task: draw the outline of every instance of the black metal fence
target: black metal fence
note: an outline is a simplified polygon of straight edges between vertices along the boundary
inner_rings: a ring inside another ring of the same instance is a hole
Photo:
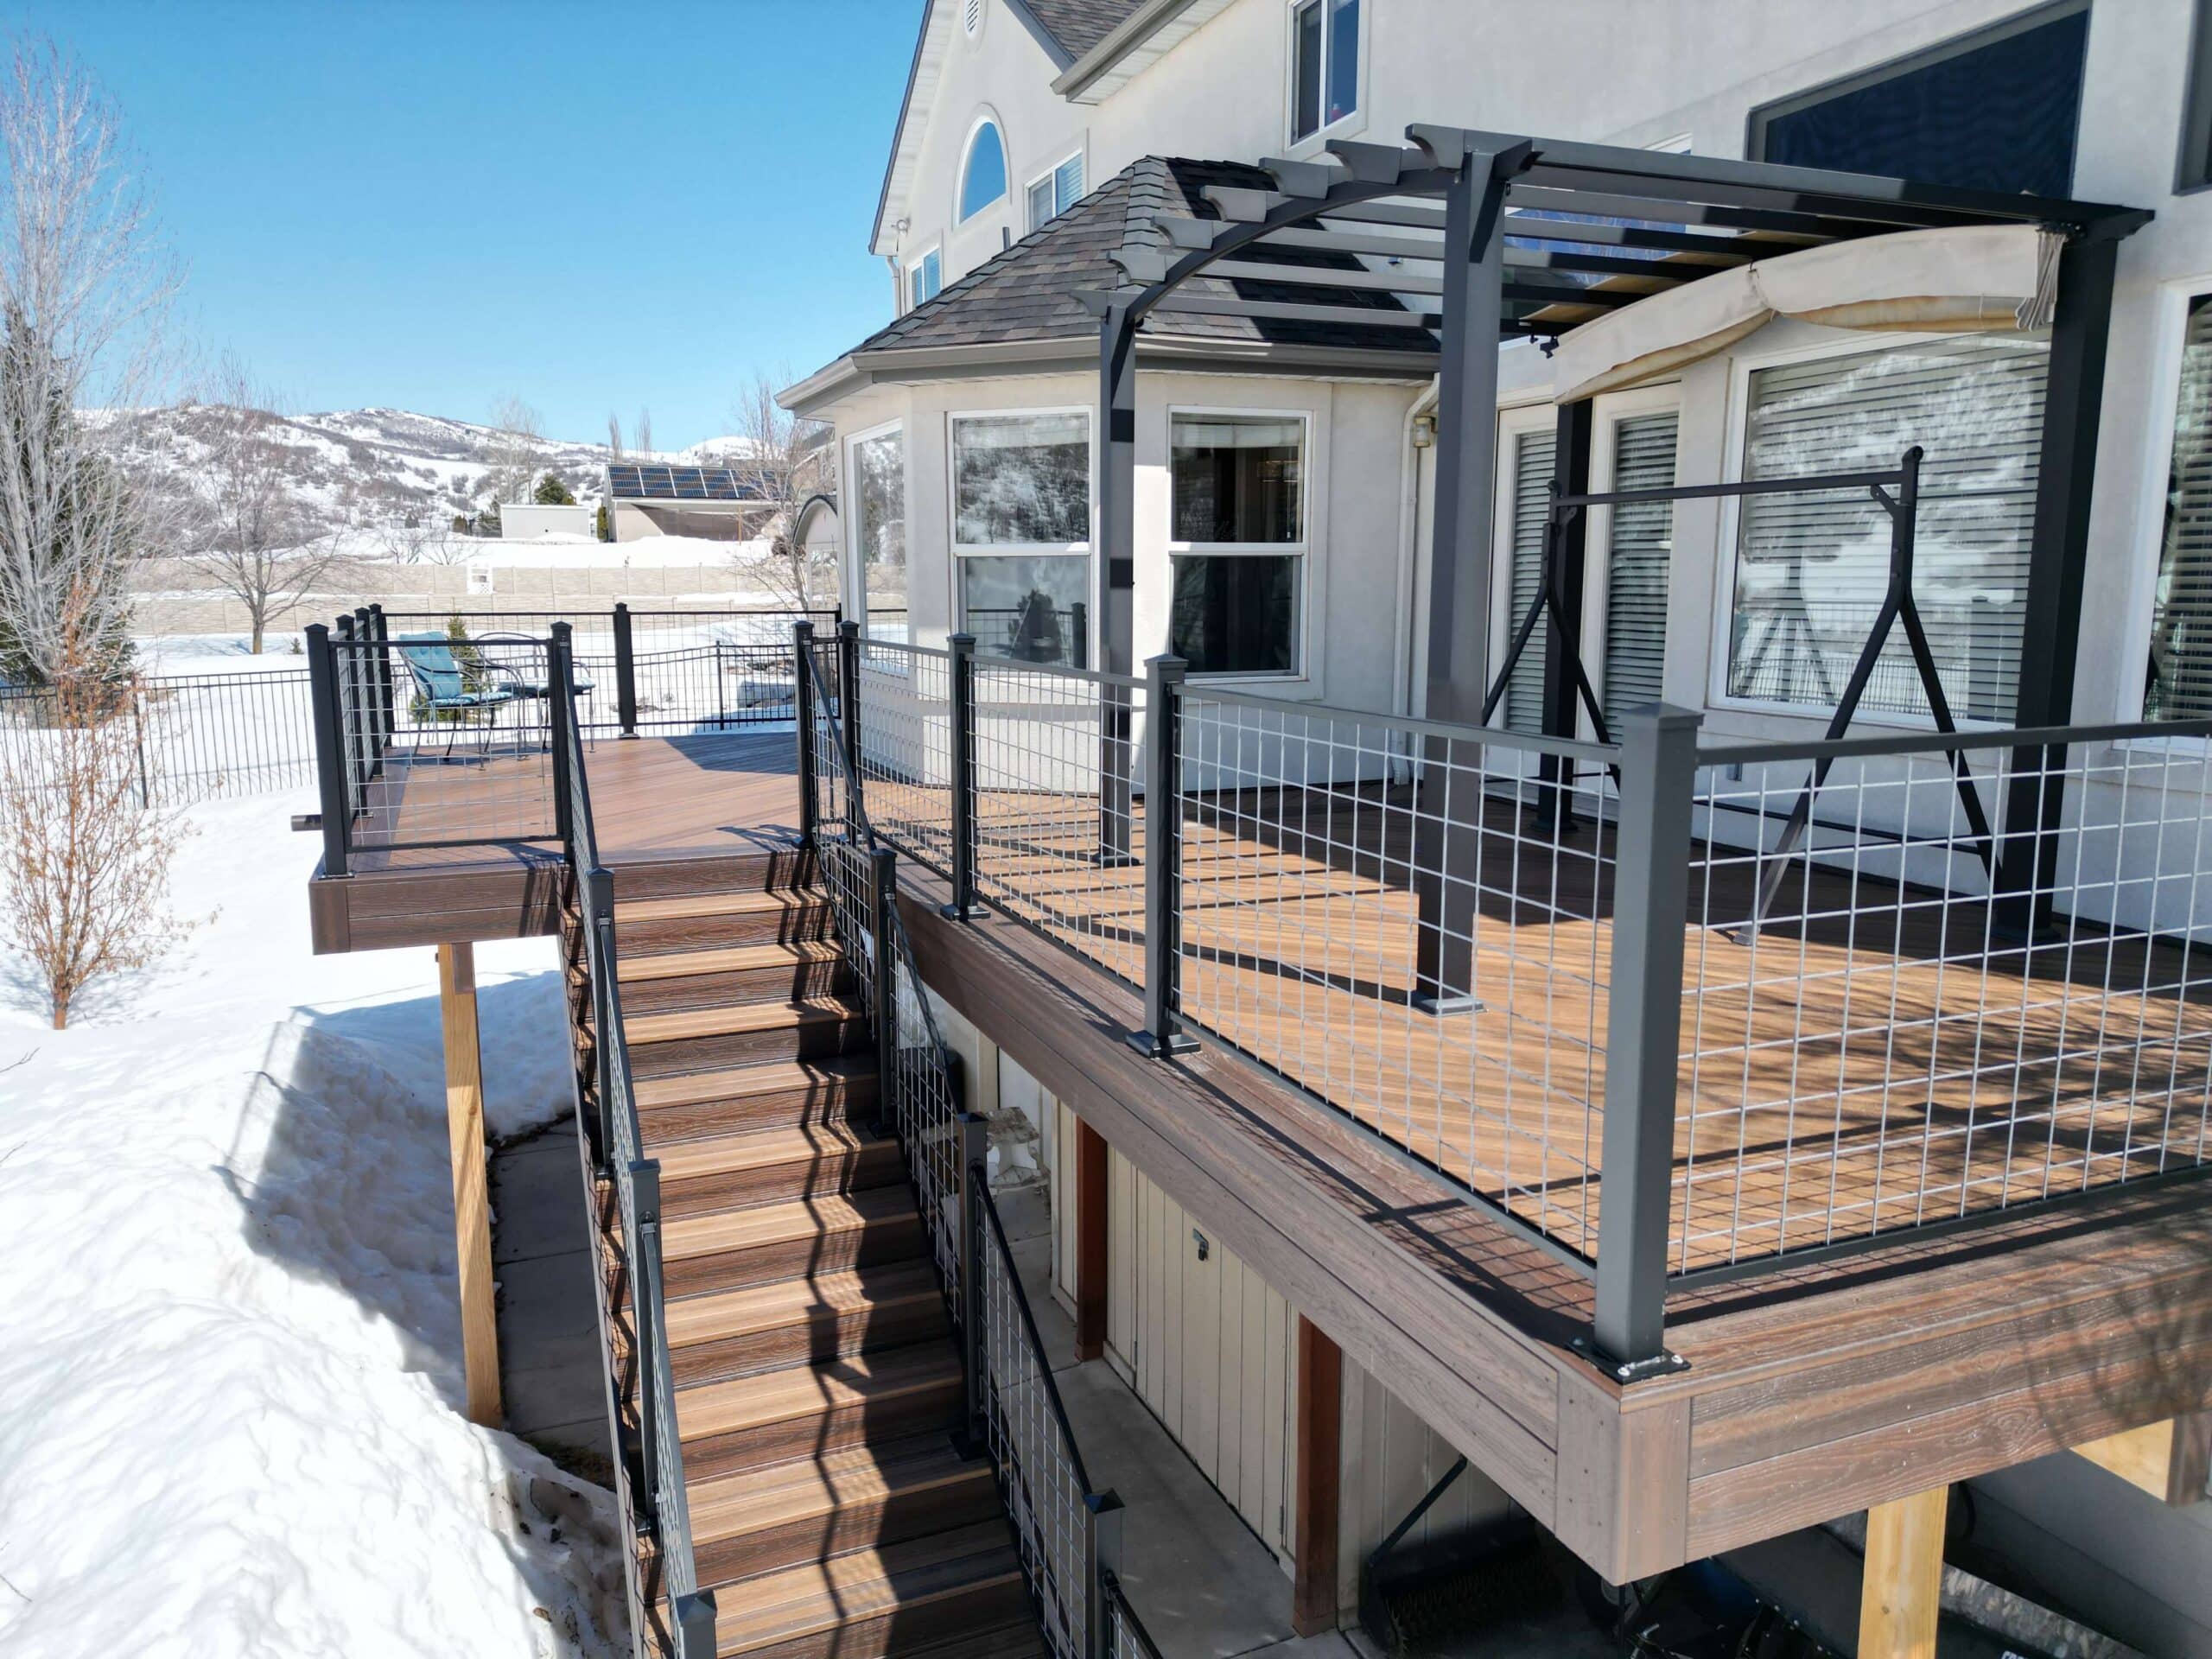
[[[303,667],[270,671],[134,677],[121,683],[115,718],[130,721],[139,759],[139,796],[142,805],[177,808],[221,797],[306,788],[315,780],[309,676]],[[0,686],[0,771],[15,777],[34,775],[40,755],[63,717],[60,697],[50,686]]]
[[[895,900],[896,854],[875,830],[862,800],[868,785],[852,761],[859,752],[855,686],[857,631],[817,645],[806,626],[798,629],[802,830],[831,899],[839,940],[869,1007],[879,1047],[879,1123],[900,1139],[963,1360],[966,1440],[989,1454],[1048,1650],[1058,1659],[1104,1659],[1122,1654],[1155,1653],[1118,1584],[1122,1506],[1116,1496],[1094,1489],[1065,1412],[988,1182],[984,1119],[965,1110],[958,1061],[939,1033]]]
[[[1156,658],[1144,680],[983,658],[961,636],[941,652],[854,637],[815,652],[844,692],[846,760],[880,836],[951,881],[955,914],[985,903],[1141,991],[1147,1015],[1135,1044],[1162,1057],[1204,1039],[1238,1053],[1381,1138],[1595,1282],[1595,1348],[1627,1373],[1660,1363],[1669,1290],[2212,1168],[2212,880],[2205,842],[2208,722],[1706,744],[1696,714],[1651,708],[1625,713],[1617,744],[1576,742],[1247,696]]]

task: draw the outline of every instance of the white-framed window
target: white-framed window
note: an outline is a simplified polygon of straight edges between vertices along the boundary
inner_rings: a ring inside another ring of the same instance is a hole
[[[907,551],[906,531],[906,461],[903,426],[894,423],[852,436],[847,446],[847,475],[850,480],[852,531],[849,539],[847,587],[850,610],[866,638],[903,643],[910,639],[907,610]]]
[[[976,637],[979,653],[1034,663],[1086,666],[1090,661],[1092,467],[1090,411],[1073,407],[953,415],[950,437],[951,535],[961,626]]]
[[[1295,0],[1290,10],[1290,139],[1294,143],[1302,142],[1356,115],[1359,103],[1361,0]]]
[[[1006,197],[1008,188],[1008,171],[1004,137],[995,116],[979,116],[969,131],[960,170],[957,220],[964,223]]]
[[[1662,700],[1674,539],[1674,503],[1631,503],[1592,510],[1586,536],[1586,614],[1582,651],[1594,680],[1605,723],[1617,738],[1625,709]],[[1676,481],[1675,463],[1680,417],[1678,387],[1671,385],[1601,397],[1593,411],[1591,491],[1605,493],[1671,487]]]
[[[1080,150],[1030,181],[1026,189],[1027,230],[1033,232],[1071,207],[1084,194],[1084,162]]]
[[[1503,667],[1505,652],[1541,588],[1551,485],[1557,457],[1555,411],[1548,404],[1502,410],[1499,416],[1494,530],[1495,589],[1493,593],[1491,674]],[[1503,724],[1509,730],[1532,735],[1541,733],[1544,678],[1550,646],[1550,623],[1541,620],[1513,665],[1502,705]]]
[[[907,287],[907,308],[912,308],[933,297],[941,290],[941,251],[933,247],[912,260],[906,266]]]
[[[2152,592],[2142,709],[2145,720],[2212,719],[2212,292],[2188,296],[2183,318],[2163,516]]]
[[[1171,609],[1169,650],[1187,661],[1192,673],[1295,677],[1303,671],[1307,576],[1310,417],[1303,411],[1175,409],[1169,411]]]
[[[1985,334],[1819,350],[1737,365],[1734,476],[1748,480],[1895,467],[1910,445],[1924,448],[1916,520],[1914,592],[1947,701],[1958,718],[1998,721],[2012,718],[2019,678],[2049,347],[2042,334]],[[1890,515],[1865,490],[1747,497],[1726,504],[1722,546],[1727,548],[1713,697],[1722,705],[1787,709],[1820,716],[1833,711],[1874,622],[1885,590],[1890,556]],[[1924,725],[1930,713],[1901,626],[1893,627],[1859,704],[1859,718]]]

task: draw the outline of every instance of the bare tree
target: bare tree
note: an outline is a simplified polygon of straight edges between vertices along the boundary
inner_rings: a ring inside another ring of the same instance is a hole
[[[345,539],[339,534],[320,533],[302,499],[302,453],[284,438],[284,426],[272,395],[255,384],[234,360],[219,370],[203,412],[207,451],[200,467],[200,503],[188,543],[188,564],[237,600],[248,613],[251,652],[260,653],[269,622],[290,613],[347,557]]]
[[[0,670],[49,681],[66,671],[72,639],[93,640],[111,664],[127,657],[130,565],[163,541],[172,498],[135,486],[129,467],[142,410],[160,400],[156,386],[167,365],[165,327],[179,282],[114,109],[80,68],[45,43],[17,39],[0,79]]]
[[[100,976],[148,966],[186,936],[194,925],[176,918],[165,901],[172,860],[188,830],[178,815],[161,806],[149,766],[157,764],[158,746],[142,751],[132,715],[140,694],[133,677],[115,673],[86,623],[82,594],[64,604],[62,657],[46,696],[48,722],[0,779],[0,929],[34,966],[45,994],[54,1028],[63,1029],[79,992]]]
[[[833,555],[808,549],[800,537],[800,510],[813,494],[835,494],[835,448],[820,423],[793,417],[775,401],[775,388],[790,381],[789,373],[757,373],[738,395],[732,410],[733,428],[742,442],[743,456],[731,458],[755,483],[770,506],[753,524],[753,536],[733,555],[741,577],[769,594],[779,605],[801,610],[828,607],[836,601],[838,575]]]
[[[529,501],[545,444],[542,415],[517,395],[503,398],[493,411],[491,424],[495,432],[486,481],[493,505]]]
[[[607,447],[610,459],[619,460],[626,454],[620,418],[611,410],[607,416]]]
[[[649,408],[640,407],[632,431],[632,449],[640,457],[649,460],[654,455],[652,418]]]

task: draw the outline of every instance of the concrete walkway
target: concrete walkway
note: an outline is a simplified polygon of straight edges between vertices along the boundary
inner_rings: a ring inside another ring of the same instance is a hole
[[[612,1478],[588,1228],[574,1120],[563,1119],[546,1129],[493,1148],[489,1174],[501,1382],[507,1428],[564,1466],[606,1484]]]

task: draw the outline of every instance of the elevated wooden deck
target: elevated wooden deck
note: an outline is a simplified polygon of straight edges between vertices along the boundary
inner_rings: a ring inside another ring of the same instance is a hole
[[[354,852],[351,874],[335,880],[317,874],[310,893],[314,947],[318,953],[549,934],[558,930],[561,855],[554,836],[548,757],[537,753],[473,757],[463,752],[457,763],[433,753],[415,760],[388,757],[368,830],[377,842]],[[781,847],[795,834],[798,808],[791,734],[747,732],[601,740],[590,744],[588,770],[603,857],[610,862],[706,857]],[[498,845],[468,844],[459,836],[487,813],[512,839]]]
[[[2212,1207],[2201,1184],[2109,1192],[1942,1239],[1904,1234],[1872,1252],[1677,1294],[1668,1325],[1686,1373],[1620,1388],[1573,1350],[1591,1319],[1588,1279],[1383,1144],[1387,1135],[1575,1249],[1594,1243],[1605,1055],[1603,894],[1573,890],[1580,855],[1542,865],[1503,823],[1484,830],[1514,852],[1480,893],[1479,1009],[1439,1017],[1411,1007],[1414,911],[1385,874],[1405,852],[1382,815],[1374,835],[1307,817],[1302,840],[1223,812],[1193,827],[1185,856],[1186,986],[1214,1030],[1299,1088],[1213,1050],[1169,1064],[1141,1059],[1122,1040],[1143,1015],[1125,975],[1138,958],[1143,914],[1137,872],[1071,862],[1068,839],[1095,834],[1095,817],[1038,820],[1033,800],[983,804],[996,895],[1034,919],[1083,918],[1071,937],[1089,961],[1000,916],[960,925],[938,916],[943,885],[907,860],[902,905],[925,976],[963,1014],[1086,1120],[1584,1557],[1616,1580],[2212,1404]],[[2180,967],[2152,950],[1967,953],[1903,905],[1879,931],[1838,925],[1868,894],[1821,892],[1754,952],[1704,927],[1690,940],[1687,1012],[1741,1028],[1726,1076],[1687,1075],[1675,1163],[1690,1199],[1679,1268],[1805,1243],[1836,1213],[1898,1224],[1930,1189],[1988,1201],[2082,1179],[2094,1149],[2202,1134],[2205,1105],[2171,1061],[2212,1039],[2205,1003],[2158,993]],[[607,861],[709,859],[784,843],[798,819],[791,738],[786,734],[599,741],[587,764]],[[560,869],[552,842],[361,854],[352,875],[315,884],[318,950],[556,932]],[[429,840],[482,776],[426,765],[391,791],[391,838]],[[1800,1100],[1807,1067],[1821,1068],[1824,1113],[1792,1112],[1773,1145],[1766,1099]],[[2094,1049],[2156,1054],[2147,1066],[2074,1068],[2092,1031]],[[2008,1147],[1996,1185],[1976,1182],[1975,1136]],[[2046,1104],[2029,1136],[2012,1133],[2024,1078]],[[1721,918],[1742,900],[1719,880],[1691,913]],[[1309,1096],[1357,1107],[1371,1135]],[[912,816],[925,840],[943,791]]]

